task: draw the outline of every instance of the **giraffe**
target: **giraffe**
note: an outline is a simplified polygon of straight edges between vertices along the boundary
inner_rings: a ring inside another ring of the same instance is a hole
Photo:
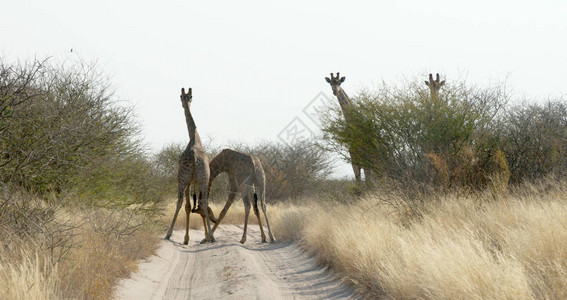
[[[335,78],[331,72],[330,77],[325,77],[326,80],[331,86],[333,93],[337,98],[342,111],[346,122],[349,123],[349,109],[352,105],[352,102],[347,95],[340,85],[345,81],[346,77],[341,77],[338,71]],[[349,151],[352,163],[351,162],[354,173],[357,183],[361,181],[361,173],[362,167],[354,162],[354,152],[352,148],[350,148]],[[365,181],[369,182],[369,178],[371,175],[370,169],[364,169]]]
[[[445,80],[441,81],[440,82],[440,78],[439,73],[436,73],[436,78],[437,79],[433,80],[433,76],[430,72],[429,77],[429,81],[425,81],[425,84],[429,87],[430,91],[430,95],[432,99],[437,99],[438,97],[440,88],[445,84]]]
[[[189,240],[189,221],[191,210],[191,202],[189,197],[191,184],[197,185],[200,191],[201,198],[199,199],[200,213],[203,219],[206,237],[204,241],[214,242],[215,240],[210,224],[209,215],[209,209],[203,209],[208,207],[208,184],[210,175],[209,162],[209,158],[204,150],[193,118],[189,107],[192,100],[192,90],[190,87],[187,94],[182,87],[180,97],[185,114],[190,140],[185,150],[180,156],[178,174],[178,199],[175,213],[170,227],[164,239],[169,239],[172,234],[173,228],[182,205],[184,194],[186,198],[186,204],[185,208],[186,216],[186,232],[184,238],[184,244],[187,245]]]
[[[229,149],[223,149],[220,153],[213,158],[210,163],[210,172],[209,191],[215,178],[223,172],[229,173],[230,191],[226,204],[219,215],[217,222],[212,229],[213,233],[218,226],[233,202],[238,192],[242,195],[245,211],[245,219],[243,236],[240,243],[244,244],[246,240],[247,230],[247,223],[251,205],[250,198],[253,194],[253,209],[258,221],[260,228],[262,243],[266,243],[266,237],[263,228],[258,205],[259,200],[267,225],[270,242],[274,242],[275,240],[271,232],[270,226],[266,210],[265,195],[265,174],[260,161],[256,156],[239,152]]]

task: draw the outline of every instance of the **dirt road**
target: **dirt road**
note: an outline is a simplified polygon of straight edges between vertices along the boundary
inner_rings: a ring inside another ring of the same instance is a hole
[[[182,245],[184,231],[175,231],[170,241],[163,241],[156,255],[139,265],[139,271],[129,279],[122,281],[115,293],[115,299],[354,299],[359,298],[352,289],[339,282],[333,274],[321,268],[295,245],[290,243],[261,244],[259,236],[259,226],[249,226],[248,240],[244,246],[239,243],[242,233],[242,226],[230,225],[221,225],[215,233],[216,243],[200,245],[199,243],[204,237],[204,231],[190,230],[190,241],[188,246]]]

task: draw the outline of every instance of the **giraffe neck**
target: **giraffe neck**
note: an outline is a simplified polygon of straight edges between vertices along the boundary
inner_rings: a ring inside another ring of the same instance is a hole
[[[209,162],[210,174],[210,181],[211,181],[224,171],[223,165],[223,161],[222,152],[216,156]]]
[[[341,88],[340,88],[337,93],[337,95],[336,95],[344,115],[345,119],[347,119],[347,114],[348,116],[347,110],[351,107],[352,103],[345,91]]]
[[[199,135],[197,131],[197,127],[192,116],[191,112],[187,103],[184,103],[183,107],[185,112],[186,122],[188,130],[189,138],[190,139],[189,144],[191,146],[202,146],[201,140]]]
[[[432,99],[438,99],[439,95],[439,88],[431,87],[430,88],[430,95]]]
[[[215,156],[209,163],[210,172],[209,183],[209,188],[211,187],[212,183],[216,177],[222,173],[227,171],[227,162],[229,162],[230,161],[228,156],[229,154],[227,150],[225,149]]]

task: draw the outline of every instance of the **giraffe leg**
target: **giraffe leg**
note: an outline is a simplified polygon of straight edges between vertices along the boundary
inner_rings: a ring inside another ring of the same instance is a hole
[[[232,204],[238,192],[237,190],[233,190],[231,189],[230,193],[229,191],[229,196],[225,205],[220,213],[216,223],[213,227],[212,229],[213,233],[214,233],[221,221],[225,216],[227,212]]]
[[[210,207],[207,207],[208,214],[209,218],[210,221],[214,223],[212,224],[218,224],[218,220],[217,219],[214,215],[214,213]]]
[[[203,223],[203,227],[205,232],[205,237],[207,237],[200,242],[201,244],[206,242],[207,240],[208,234],[208,230],[206,225],[205,216],[203,215],[201,215]],[[202,201],[202,193],[199,193],[199,200]],[[196,196],[197,195],[193,194],[194,203],[196,203]],[[201,210],[197,210],[199,211],[192,211],[196,213],[201,213]],[[209,207],[209,214],[212,215],[212,211]],[[195,206],[194,210],[196,210],[198,209],[196,204],[193,205]]]
[[[207,240],[211,242],[215,242],[216,241],[212,232],[210,224],[208,208],[208,180],[203,180],[201,186],[201,191],[203,196],[202,203],[204,205],[202,209],[203,209],[204,216],[206,223],[205,229],[206,239]]]
[[[361,167],[355,164],[352,164],[352,166],[354,173],[356,182],[360,182],[361,180]]]
[[[176,222],[177,217],[180,210],[182,206],[183,202],[183,190],[180,185],[178,189],[178,199],[175,213],[170,227],[165,237],[165,239],[169,240],[172,234],[173,228]]]
[[[246,191],[242,193],[243,197],[244,206],[245,210],[245,220],[244,224],[243,235],[241,240],[240,243],[244,244],[246,241],[247,231],[247,227],[248,219],[250,211],[250,198],[249,194],[250,194],[248,190],[246,190]]]
[[[271,230],[267,214],[267,209],[265,201],[264,192],[260,193],[260,202],[261,206],[266,222],[267,227],[268,229],[268,233],[270,240],[270,242],[274,242],[276,241],[273,236]]]
[[[372,180],[372,171],[368,169],[363,169],[365,177],[365,181],[366,183],[370,183]]]
[[[254,199],[253,206],[254,214],[256,215],[260,229],[261,235],[261,239],[262,243],[266,243],[266,237],[264,232],[260,215],[258,205],[258,198],[256,193],[254,193]]]
[[[184,238],[184,245],[187,245],[189,240],[189,226],[191,210],[190,192],[190,188],[186,188],[188,189],[185,189],[185,195],[186,203],[185,207],[186,217],[186,232]]]
[[[209,236],[208,231],[206,224],[206,222],[205,217],[202,217],[203,224],[205,233],[205,239],[200,242],[203,243],[204,243],[208,241],[207,238]]]

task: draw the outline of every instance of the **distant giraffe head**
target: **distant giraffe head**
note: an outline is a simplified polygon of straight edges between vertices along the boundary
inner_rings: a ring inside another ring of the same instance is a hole
[[[182,106],[185,106],[185,104],[189,105],[190,102],[191,104],[192,98],[192,88],[189,88],[187,93],[185,93],[185,89],[183,88],[182,87],[180,97],[182,104]]]
[[[343,91],[340,85],[345,81],[346,77],[340,77],[340,73],[338,72],[337,72],[335,77],[332,72],[330,75],[332,77],[325,77],[326,81],[331,85],[333,93],[338,99],[341,105],[346,105],[350,104],[346,102],[342,103],[347,99],[343,99],[342,95]]]
[[[445,80],[441,81],[440,82],[440,77],[439,73],[436,74],[436,78],[437,79],[433,80],[433,76],[430,72],[429,77],[429,81],[425,81],[425,83],[429,88],[431,93],[431,97],[437,97],[440,89],[445,83]]]

